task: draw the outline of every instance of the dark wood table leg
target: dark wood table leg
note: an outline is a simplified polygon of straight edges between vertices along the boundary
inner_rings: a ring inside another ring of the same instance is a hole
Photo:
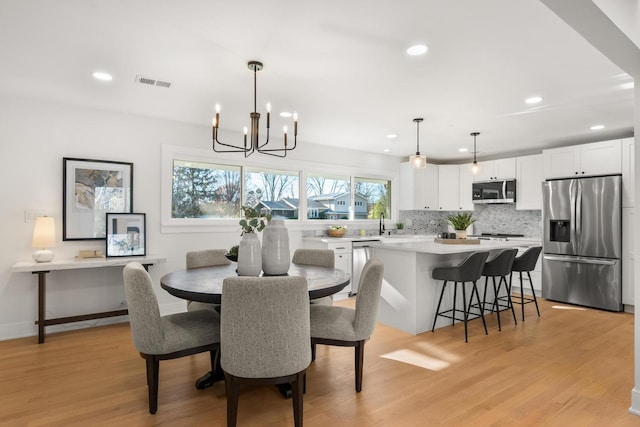
[[[46,301],[46,275],[49,271],[40,271],[38,272],[34,272],[31,274],[38,274],[38,322],[37,320],[38,328],[38,340],[39,344],[45,343],[45,323]]]

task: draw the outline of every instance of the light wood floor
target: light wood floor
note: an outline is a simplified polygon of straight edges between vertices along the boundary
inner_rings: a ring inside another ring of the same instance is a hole
[[[532,303],[526,307],[526,321],[514,326],[512,320],[505,320],[502,333],[497,331],[495,317],[489,316],[489,336],[484,336],[479,319],[471,322],[469,343],[464,343],[462,324],[414,336],[380,324],[366,347],[363,392],[354,391],[353,349],[319,346],[317,359],[308,370],[307,392],[304,398],[304,421],[309,426],[639,426],[640,418],[627,413],[633,381],[633,315],[592,310],[566,310],[553,308],[554,303],[541,301],[542,318],[537,318]],[[224,385],[219,383],[204,391],[195,390],[194,380],[209,369],[207,355],[160,362],[159,410],[154,416],[148,413],[144,363],[132,344],[128,323],[49,335],[45,344],[38,346],[36,337],[0,342],[0,425],[57,426],[139,426],[164,425],[169,426],[226,425]],[[247,388],[240,393],[239,426],[270,426],[293,425],[291,401],[281,397],[273,387]],[[391,353],[401,359],[411,359],[432,368],[420,367],[384,357]]]

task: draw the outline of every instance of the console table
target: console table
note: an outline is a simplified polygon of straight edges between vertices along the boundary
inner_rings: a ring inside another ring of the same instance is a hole
[[[128,310],[124,309],[90,314],[49,319],[45,319],[46,301],[46,275],[52,271],[61,270],[72,270],[119,266],[124,267],[128,262],[135,261],[141,263],[147,270],[150,265],[166,262],[166,257],[155,255],[149,255],[142,257],[93,258],[83,259],[68,259],[54,260],[50,262],[41,263],[33,262],[18,262],[13,265],[11,270],[15,273],[23,272],[27,272],[38,275],[38,320],[34,323],[38,325],[38,342],[41,344],[45,342],[45,327],[51,325],[63,324],[94,319],[111,317],[124,315],[128,315]]]

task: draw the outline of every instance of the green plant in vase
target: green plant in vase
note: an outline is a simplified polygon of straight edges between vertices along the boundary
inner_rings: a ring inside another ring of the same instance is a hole
[[[449,223],[456,231],[457,238],[467,238],[466,229],[476,221],[476,220],[471,213],[465,213],[460,213],[453,215],[448,215],[447,219]]]
[[[243,206],[242,207],[244,218],[239,221],[239,223],[242,229],[242,234],[247,233],[253,233],[262,231],[271,219],[271,215],[263,213],[254,208]]]

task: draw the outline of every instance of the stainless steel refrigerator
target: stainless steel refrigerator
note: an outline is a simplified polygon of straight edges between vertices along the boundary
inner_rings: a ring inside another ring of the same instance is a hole
[[[543,235],[542,296],[547,299],[613,311],[622,311],[621,255],[621,175],[555,180],[543,182]]]

